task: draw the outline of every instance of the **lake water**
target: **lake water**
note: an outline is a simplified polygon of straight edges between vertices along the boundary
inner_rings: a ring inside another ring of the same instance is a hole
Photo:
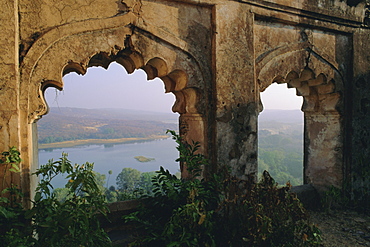
[[[73,163],[82,164],[86,162],[94,163],[94,170],[102,174],[105,174],[108,181],[108,171],[112,169],[112,176],[110,174],[108,186],[112,185],[116,186],[116,176],[126,167],[130,167],[138,170],[142,172],[147,172],[159,170],[159,167],[162,166],[174,174],[179,171],[179,164],[175,161],[179,155],[176,147],[177,145],[171,137],[166,139],[162,139],[150,141],[130,143],[117,144],[80,146],[69,148],[62,148],[43,150],[39,150],[39,164],[46,164],[49,159],[58,160],[61,156],[62,152],[68,153],[68,159]],[[55,188],[64,187],[66,180],[61,176],[55,178],[53,183],[52,183]],[[135,159],[134,156],[144,156],[150,158],[154,158],[155,160],[148,162],[140,162]]]

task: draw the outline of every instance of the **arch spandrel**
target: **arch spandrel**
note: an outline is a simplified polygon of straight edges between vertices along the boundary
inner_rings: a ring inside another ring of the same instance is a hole
[[[21,68],[22,79],[20,93],[20,104],[24,111],[28,112],[28,122],[31,123],[47,112],[47,107],[43,98],[43,90],[49,86],[54,86],[60,89],[63,85],[62,80],[63,73],[68,73],[72,71],[82,73],[86,71],[90,58],[98,52],[103,52],[110,54],[117,52],[117,47],[124,47],[124,42],[127,36],[132,34],[131,29],[127,26],[135,22],[136,16],[129,12],[128,14],[102,20],[88,20],[83,22],[68,24],[52,29],[36,40],[24,58]]]
[[[207,84],[211,80],[210,69],[202,65],[196,57],[199,54],[193,54],[188,46],[182,46],[185,41],[177,37],[166,40],[167,37],[161,36],[157,36],[147,33],[142,30],[135,29],[134,35],[132,37],[134,47],[141,53],[144,58],[144,61],[148,61],[156,57],[160,57],[166,61],[168,73],[165,75],[168,76],[174,71],[180,68],[186,74],[188,87],[196,87],[203,90]],[[170,37],[174,35],[169,35]]]
[[[152,79],[159,76],[165,83],[167,92],[178,92],[188,87],[188,72],[192,74],[191,81],[197,81],[199,85],[203,85],[203,79],[199,70],[199,66],[185,66],[187,71],[175,69],[170,72],[169,68],[174,68],[177,64],[182,66],[190,55],[183,51],[180,51],[186,54],[179,54],[179,51],[173,52],[164,52],[164,59],[157,57],[148,59],[144,57],[132,47],[131,41],[126,42],[133,35],[130,28],[126,27],[121,27],[78,33],[74,32],[51,42],[50,46],[44,46],[44,40],[40,40],[43,44],[35,46],[46,48],[43,52],[35,50],[37,48],[30,49],[29,56],[25,56],[23,70],[25,75],[30,71],[29,82],[22,85],[28,90],[22,90],[24,94],[22,99],[29,99],[29,123],[37,119],[41,116],[47,113],[47,105],[43,98],[43,92],[46,88],[51,86],[60,89],[63,87],[62,76],[71,72],[82,74],[86,73],[87,67],[94,66],[100,66],[107,68],[112,61],[118,61],[130,74],[136,69],[140,68],[148,73],[148,78]],[[186,102],[191,102],[199,98],[188,92],[183,98],[184,102],[179,101],[185,108],[192,109],[191,111],[198,114],[200,111],[198,110],[199,106],[186,106]],[[36,64],[31,65],[31,61],[37,61]],[[161,44],[159,46],[165,49],[166,47]],[[128,44],[131,47],[123,47]],[[39,95],[36,97],[30,97],[33,95]]]

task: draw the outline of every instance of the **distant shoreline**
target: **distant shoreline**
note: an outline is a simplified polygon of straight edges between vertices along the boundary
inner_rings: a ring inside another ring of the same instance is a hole
[[[154,136],[143,138],[129,138],[107,139],[90,139],[78,140],[59,142],[53,143],[39,144],[38,147],[40,149],[51,149],[62,148],[66,148],[84,145],[89,145],[110,144],[118,144],[130,142],[143,141],[148,141],[160,139],[166,139],[170,137],[167,135],[157,135],[159,136]]]

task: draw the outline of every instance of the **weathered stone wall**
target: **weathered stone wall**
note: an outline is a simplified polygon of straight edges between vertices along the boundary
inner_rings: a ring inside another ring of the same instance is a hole
[[[18,29],[19,25],[19,20],[17,10],[18,2],[2,0],[0,3],[3,7],[0,16],[0,21],[1,29],[3,34],[0,38],[0,105],[1,109],[0,116],[0,142],[1,152],[7,150],[11,146],[15,146],[20,147],[19,118],[19,88],[20,84],[19,77],[18,47],[19,39],[19,33]],[[21,183],[20,176],[14,175],[9,175],[4,178],[4,167],[0,167],[0,180],[6,179],[5,184],[9,186],[12,183],[19,184]]]
[[[291,25],[261,19],[255,22],[255,48],[256,58],[255,63],[257,82],[262,93],[272,82],[281,83],[286,83],[287,87],[296,88],[296,94],[303,97],[304,101],[302,108],[305,117],[304,178],[305,183],[309,183],[324,190],[327,184],[341,187],[343,180],[342,168],[344,164],[342,152],[343,148],[344,104],[344,82],[348,75],[348,66],[349,57],[347,48],[350,44],[348,35],[295,25]],[[319,176],[324,172],[327,176]]]
[[[354,59],[353,70],[353,87],[351,88],[353,109],[352,113],[353,115],[351,135],[351,139],[348,141],[352,141],[353,145],[350,150],[350,158],[351,165],[347,171],[347,178],[346,185],[352,189],[352,196],[355,201],[359,201],[363,206],[368,207],[370,200],[370,70],[370,45],[369,41],[370,37],[370,33],[369,28],[365,30],[359,30],[353,35],[354,51],[353,55]]]
[[[258,95],[274,82],[296,88],[297,94],[304,98],[302,109],[305,114],[305,182],[322,189],[332,186],[341,187],[344,182],[352,188],[361,188],[367,179],[361,179],[368,167],[368,152],[359,153],[355,151],[370,149],[368,134],[369,88],[369,22],[365,13],[367,6],[364,1],[350,0],[301,0],[297,1],[277,0],[258,1],[190,0],[151,0],[101,1],[9,0],[3,2],[3,10],[0,14],[3,35],[0,39],[0,92],[1,98],[0,113],[0,149],[4,150],[13,145],[20,148],[22,155],[22,174],[9,179],[14,183],[19,184],[28,198],[33,190],[35,179],[30,179],[30,174],[37,166],[37,133],[35,121],[47,112],[47,105],[43,98],[43,91],[50,86],[63,89],[62,75],[72,72],[84,74],[88,66],[102,66],[106,68],[113,61],[119,62],[130,73],[137,69],[144,69],[150,79],[160,77],[165,85],[166,93],[173,93],[177,98],[172,110],[180,113],[179,125],[181,135],[187,140],[201,141],[202,149],[213,165],[205,170],[205,174],[215,172],[219,166],[229,166],[232,174],[241,178],[257,172],[257,144],[258,114],[263,108]]]
[[[226,165],[231,167],[232,174],[242,178],[248,174],[256,174],[257,170],[257,110],[256,97],[257,95],[254,75],[253,60],[254,56],[253,43],[250,41],[253,36],[253,15],[249,6],[232,2],[226,2],[216,6],[215,15],[216,15],[215,60],[215,84],[214,93],[217,97],[216,104],[216,136],[215,143],[217,151],[217,163],[220,165]]]

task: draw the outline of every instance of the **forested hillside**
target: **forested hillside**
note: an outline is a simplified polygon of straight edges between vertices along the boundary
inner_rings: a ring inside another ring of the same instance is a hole
[[[150,113],[143,112],[140,114],[132,111],[116,110],[110,110],[108,109],[102,110],[71,108],[57,108],[51,109],[50,113],[42,118],[38,123],[39,143],[49,143],[76,140],[93,139],[106,139],[129,138],[135,137],[137,138],[148,137],[158,135],[164,135],[167,129],[177,129],[176,116],[172,114]]]
[[[260,175],[263,170],[268,170],[273,178],[281,185],[283,185],[288,181],[290,181],[292,185],[299,185],[303,183],[303,127],[302,112],[296,111],[270,110],[260,117],[259,128],[259,155],[258,161],[259,171]]]

